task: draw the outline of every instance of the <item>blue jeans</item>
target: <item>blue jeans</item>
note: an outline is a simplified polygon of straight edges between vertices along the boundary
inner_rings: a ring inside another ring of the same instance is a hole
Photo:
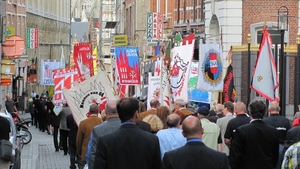
[[[283,153],[284,146],[283,145],[279,145],[278,162],[277,160],[276,169],[281,169],[281,166],[283,159],[284,154]]]

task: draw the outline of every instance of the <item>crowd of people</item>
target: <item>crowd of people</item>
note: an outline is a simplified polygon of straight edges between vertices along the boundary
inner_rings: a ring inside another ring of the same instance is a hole
[[[299,167],[300,163],[297,157],[298,150],[300,146],[300,126],[292,126],[290,120],[279,114],[280,108],[277,102],[270,102],[267,106],[263,101],[254,99],[248,106],[248,111],[244,102],[226,102],[222,104],[217,103],[211,108],[205,104],[195,108],[181,99],[174,100],[174,110],[166,106],[161,106],[158,100],[151,100],[148,110],[146,104],[136,98],[126,97],[119,100],[109,100],[102,114],[96,104],[90,105],[89,117],[77,125],[74,120],[69,107],[66,103],[59,115],[53,112],[54,107],[51,97],[40,96],[36,94],[29,103],[29,111],[32,115],[33,124],[42,132],[46,131],[53,136],[53,143],[56,151],[62,150],[65,155],[70,154],[70,169],[127,168],[154,168],[174,169],[189,168],[227,168],[238,169],[242,168],[283,169]],[[295,116],[295,121],[300,119]]]

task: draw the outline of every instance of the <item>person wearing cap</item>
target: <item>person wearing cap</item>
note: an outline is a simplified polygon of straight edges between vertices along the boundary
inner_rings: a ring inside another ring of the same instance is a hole
[[[204,130],[204,134],[202,140],[205,145],[215,150],[223,151],[222,150],[222,140],[219,126],[216,124],[208,120],[209,114],[209,110],[206,106],[202,106],[198,108],[197,113],[198,117],[199,117],[202,124]]]
[[[249,107],[249,111],[251,119],[250,123],[243,125],[237,128],[235,132],[235,137],[234,144],[231,145],[229,159],[230,165],[232,169],[253,169],[257,168],[266,169],[274,169],[277,163],[279,146],[278,131],[273,127],[266,124],[262,120],[266,114],[267,107],[263,101],[258,99],[255,99],[250,102]]]
[[[231,119],[228,123],[227,126],[226,131],[224,135],[225,144],[230,148],[230,147],[234,142],[234,135],[236,128],[245,124],[247,124],[250,122],[250,118],[247,116],[246,111],[246,107],[244,103],[242,102],[238,102],[234,104],[234,111],[236,114],[236,118]]]
[[[116,169],[120,168],[137,169],[161,169],[161,159],[159,143],[157,136],[139,129],[136,125],[140,121],[139,106],[139,101],[135,98],[129,97],[125,97],[117,101],[117,110],[119,117],[121,121],[121,126],[116,130],[112,132],[99,137],[96,150],[94,164],[93,169]]]
[[[219,152],[212,149],[206,146],[203,140],[205,130],[202,126],[201,121],[196,117],[192,116],[188,116],[183,122],[182,126],[183,132],[182,130],[182,135],[187,139],[187,143],[183,146],[179,148],[165,153],[163,159],[163,169],[196,169],[200,168],[207,169],[228,169],[230,168],[228,159],[225,153]]]
[[[189,115],[193,115],[194,114],[193,112],[186,109],[186,101],[185,103],[183,99],[176,99],[174,105],[174,112],[179,111],[183,112],[185,116]]]

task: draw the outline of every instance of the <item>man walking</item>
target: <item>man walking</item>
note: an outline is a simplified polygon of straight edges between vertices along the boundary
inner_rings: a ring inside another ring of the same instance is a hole
[[[97,125],[93,130],[91,136],[89,144],[90,150],[90,155],[88,165],[90,169],[92,169],[94,164],[95,156],[98,140],[99,137],[116,130],[120,127],[121,123],[120,119],[119,118],[116,106],[116,100],[112,100],[108,101],[105,107],[105,111],[107,119],[107,122],[100,124],[102,125]]]
[[[102,123],[102,119],[98,117],[98,105],[94,104],[93,103],[90,107],[89,111],[90,115],[89,118],[84,120],[80,122],[78,129],[76,140],[77,154],[79,156],[78,163],[78,167],[79,169],[83,169],[86,163],[86,155],[88,143],[90,139],[90,135],[94,127]]]
[[[67,126],[69,129],[68,141],[69,145],[70,162],[70,169],[76,169],[76,165],[75,164],[77,152],[76,145],[76,139],[78,128],[77,124],[75,122],[72,114],[69,114],[66,118],[67,122]]]
[[[183,122],[182,126],[183,132],[182,131],[183,136],[187,139],[187,143],[182,147],[165,153],[163,160],[163,169],[197,169],[201,168],[206,169],[228,169],[230,168],[228,160],[225,153],[222,153],[209,148],[202,142],[202,138],[204,131],[202,127],[201,121],[199,121],[196,117],[192,116],[188,116]]]
[[[286,135],[287,131],[291,128],[291,125],[289,121],[290,120],[285,117],[284,117],[279,114],[280,108],[278,102],[274,101],[272,102],[270,102],[268,110],[269,112],[269,116],[262,120],[265,122],[265,123],[277,129],[279,138],[279,155],[277,164],[276,169],[280,169],[283,158],[284,144],[285,138],[286,140]]]
[[[93,169],[115,169],[119,168],[128,169],[157,169],[161,168],[161,160],[159,144],[158,138],[152,134],[139,129],[136,125],[140,120],[139,113],[139,101],[135,98],[126,97],[119,100],[117,104],[117,108],[118,114],[122,124],[121,124],[120,128],[115,131],[99,137],[97,147]]]
[[[236,102],[234,106],[234,111],[236,114],[236,118],[230,120],[227,125],[226,131],[224,135],[225,144],[230,148],[231,145],[234,144],[234,134],[236,130],[236,128],[245,124],[247,124],[250,122],[250,118],[247,116],[246,111],[246,107],[244,103],[242,102]]]
[[[203,142],[206,146],[215,150],[217,150],[221,151],[222,149],[222,140],[219,126],[216,124],[208,120],[209,115],[209,111],[207,107],[206,106],[202,106],[198,108],[197,113],[198,117],[199,117],[203,127],[204,131],[203,138]]]
[[[235,117],[233,116],[234,106],[232,102],[226,102],[225,101],[224,106],[223,112],[225,116],[226,117],[220,118],[217,120],[217,125],[220,127],[222,140],[222,152],[226,153],[227,157],[229,154],[229,148],[227,147],[225,143],[224,136],[227,126],[228,122]]]
[[[14,112],[18,112],[14,102],[11,98],[9,94],[6,94],[6,98],[5,105],[7,111],[12,114]]]
[[[159,140],[161,154],[161,158],[162,158],[166,151],[167,152],[175,149],[181,147],[186,144],[186,138],[183,137],[181,128],[180,130],[179,128],[181,119],[179,115],[175,114],[172,114],[167,117],[167,123],[168,129],[164,129],[157,132],[157,134],[156,134]]]
[[[256,168],[269,169],[275,169],[278,158],[278,152],[279,146],[278,133],[276,129],[266,124],[262,120],[266,113],[267,108],[263,101],[254,99],[249,105],[250,116],[252,120],[249,124],[243,125],[237,128],[235,134],[235,139],[231,149],[229,158],[231,169],[252,169]]]

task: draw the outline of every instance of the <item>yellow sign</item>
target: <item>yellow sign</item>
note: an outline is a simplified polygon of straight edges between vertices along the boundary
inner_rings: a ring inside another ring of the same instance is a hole
[[[11,26],[7,26],[6,29],[5,33],[7,38],[8,37],[15,35],[15,28]]]
[[[127,46],[128,42],[127,35],[115,35],[113,39],[114,46]]]

